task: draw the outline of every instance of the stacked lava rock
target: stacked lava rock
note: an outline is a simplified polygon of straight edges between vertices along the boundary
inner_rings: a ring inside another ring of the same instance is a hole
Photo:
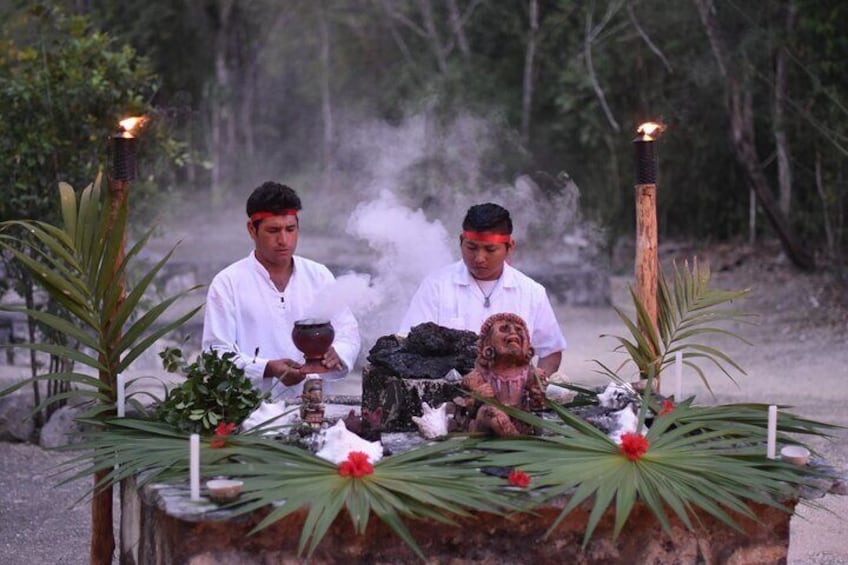
[[[477,333],[446,328],[433,323],[424,323],[412,328],[407,337],[390,335],[379,338],[367,357],[369,363],[362,371],[362,407],[372,412],[382,407],[383,418],[382,432],[404,432],[418,430],[411,418],[421,415],[421,403],[425,402],[434,407],[461,395],[461,377],[473,369],[477,353]]]

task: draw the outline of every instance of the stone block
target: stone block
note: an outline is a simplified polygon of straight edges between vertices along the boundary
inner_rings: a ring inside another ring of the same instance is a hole
[[[445,379],[416,378],[403,378],[389,374],[367,365],[362,372],[362,407],[374,412],[379,406],[383,408],[382,431],[391,432],[413,431],[417,430],[411,416],[420,416],[422,401],[434,407],[463,394],[459,381],[450,382]]]
[[[637,501],[623,531],[613,540],[615,517],[614,507],[604,512],[590,541],[583,547],[583,538],[591,508],[585,501],[546,535],[569,498],[562,496],[534,509],[533,513],[505,516],[475,512],[455,518],[456,526],[429,520],[404,520],[407,527],[426,557],[425,563],[533,564],[546,563],[636,563],[691,565],[703,563],[786,564],[789,542],[789,526],[795,502],[788,500],[786,511],[752,502],[749,507],[757,519],[727,511],[740,527],[739,531],[711,516],[699,511],[692,531],[675,517],[669,516],[671,534],[665,532],[648,507]],[[303,563],[296,549],[307,511],[300,510],[256,533],[250,532],[268,514],[268,508],[237,516],[210,503],[188,503],[188,487],[148,483],[136,491],[139,498],[139,530],[130,533],[127,542],[138,542],[124,556],[130,565],[169,565],[173,563],[238,564]],[[364,535],[357,535],[343,509],[308,562],[317,564],[384,563],[422,563],[392,529],[373,516]]]

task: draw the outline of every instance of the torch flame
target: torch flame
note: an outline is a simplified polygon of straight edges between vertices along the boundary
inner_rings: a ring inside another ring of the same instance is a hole
[[[133,137],[132,132],[133,129],[142,127],[148,118],[145,116],[140,116],[138,117],[131,117],[120,120],[119,124],[122,137]]]
[[[653,122],[645,122],[638,127],[637,133],[642,134],[642,139],[645,141],[652,141],[657,138],[654,135],[655,131],[657,135],[664,130],[664,126],[661,124]]]

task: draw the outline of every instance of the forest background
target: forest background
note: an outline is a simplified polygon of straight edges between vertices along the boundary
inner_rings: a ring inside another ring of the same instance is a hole
[[[399,128],[413,124],[423,131],[424,149],[408,162],[397,191],[409,206],[435,214],[442,189],[482,196],[493,186],[529,174],[544,192],[555,193],[569,179],[579,185],[581,213],[601,228],[601,247],[610,253],[618,237],[633,233],[631,140],[640,121],[660,120],[667,128],[661,140],[658,206],[660,238],[718,241],[778,238],[789,261],[804,270],[825,268],[844,280],[848,112],[841,98],[848,78],[848,38],[841,31],[848,5],[837,0],[743,1],[728,0],[501,0],[145,1],[76,0],[41,3],[0,0],[3,42],[0,51],[0,219],[55,215],[55,185],[60,179],[84,187],[106,163],[109,136],[124,111],[141,110],[152,117],[131,209],[139,217],[183,200],[242,206],[246,191],[267,178],[284,179],[310,198],[331,195],[335,206],[358,201],[356,179],[363,155],[349,150],[352,143],[368,144],[367,123]],[[370,159],[385,149],[374,145]]]

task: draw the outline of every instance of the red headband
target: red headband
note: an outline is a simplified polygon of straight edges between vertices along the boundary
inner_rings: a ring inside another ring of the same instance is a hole
[[[512,239],[511,235],[507,234],[499,234],[467,231],[463,231],[461,235],[463,238],[486,243],[509,243]]]
[[[250,221],[253,222],[259,221],[268,218],[276,216],[297,216],[297,210],[293,209],[284,209],[276,213],[272,212],[264,211],[256,212],[250,216]]]

